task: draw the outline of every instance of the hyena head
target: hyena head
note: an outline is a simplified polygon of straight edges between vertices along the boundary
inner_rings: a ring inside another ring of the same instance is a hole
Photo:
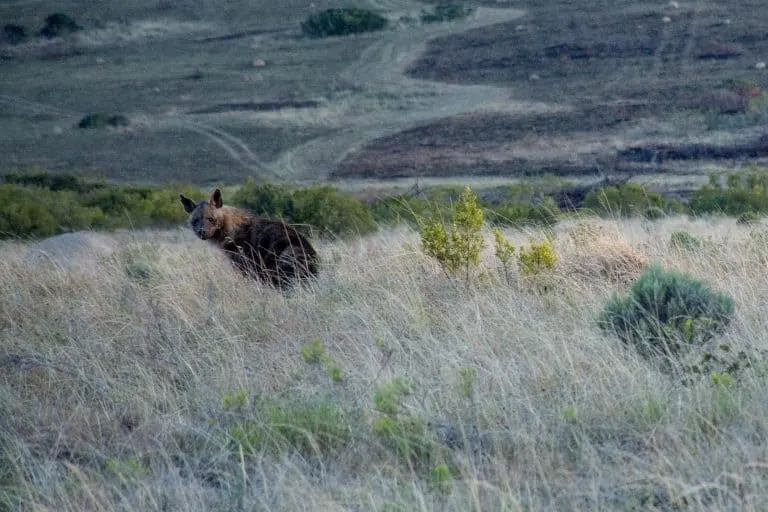
[[[219,189],[215,189],[208,200],[196,203],[182,194],[180,197],[185,210],[189,214],[188,225],[199,238],[204,240],[217,239],[224,236],[222,232],[223,218],[221,193]]]

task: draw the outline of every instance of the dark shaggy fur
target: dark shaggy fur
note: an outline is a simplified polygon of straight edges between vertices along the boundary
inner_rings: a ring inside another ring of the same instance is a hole
[[[215,189],[207,201],[195,202],[181,194],[181,201],[185,210],[189,215],[189,226],[199,238],[213,242],[225,252],[232,262],[244,275],[260,279],[277,287],[282,288],[317,275],[317,255],[315,250],[306,238],[283,221],[256,216],[246,210],[222,206],[221,190]]]

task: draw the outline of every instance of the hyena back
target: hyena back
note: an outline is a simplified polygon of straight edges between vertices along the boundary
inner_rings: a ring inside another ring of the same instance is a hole
[[[282,221],[257,216],[246,210],[223,206],[220,189],[215,189],[208,200],[196,203],[182,195],[180,197],[185,210],[189,215],[188,225],[200,239],[211,241],[225,252],[234,266],[247,276],[259,279],[277,287],[282,288],[317,275],[317,255],[315,250],[306,238],[293,228]]]

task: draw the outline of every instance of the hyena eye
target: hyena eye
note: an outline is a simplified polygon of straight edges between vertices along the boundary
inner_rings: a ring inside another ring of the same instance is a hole
[[[210,216],[206,218],[208,219],[207,220],[210,222],[214,222],[215,218],[214,220],[214,217]]]

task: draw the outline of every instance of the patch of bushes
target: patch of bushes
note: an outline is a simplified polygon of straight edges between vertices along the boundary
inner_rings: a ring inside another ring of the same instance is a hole
[[[650,209],[655,211],[649,215],[656,217],[660,216],[657,209],[667,214],[683,213],[686,207],[679,201],[665,197],[657,193],[648,191],[638,184],[623,184],[621,185],[601,187],[587,194],[584,200],[583,207],[593,211],[599,215],[605,215],[617,217],[648,216]]]
[[[72,175],[62,174],[32,173],[26,174],[10,172],[3,177],[5,183],[28,187],[34,187],[45,188],[54,191],[61,191],[66,190],[80,193],[106,187],[105,183],[98,183],[88,182],[78,177]]]
[[[420,19],[421,18],[422,23],[432,23],[453,21],[466,18],[475,10],[473,8],[464,6],[462,3],[446,2],[442,2],[437,4],[432,12],[422,11]]]
[[[768,213],[768,169],[754,168],[745,173],[729,175],[724,188],[717,177],[710,177],[710,183],[694,193],[690,201],[691,212],[697,214],[722,214],[732,216],[739,216],[747,214],[759,214]]]
[[[258,184],[249,178],[233,196],[233,203],[261,215],[282,218],[297,225],[299,229],[315,230],[321,236],[327,235],[344,237],[369,234],[377,228],[371,209],[351,194],[346,194],[332,187],[315,185],[307,188],[297,189],[269,184]]]
[[[63,13],[58,12],[50,15],[45,18],[45,23],[43,27],[40,31],[40,35],[47,38],[52,38],[64,36],[82,30],[81,26],[75,22],[73,18]]]
[[[178,204],[178,193],[200,197],[199,192],[189,187],[171,187],[108,186],[103,183],[88,183],[76,177],[63,175],[27,174],[12,173],[5,176],[5,183],[0,186],[0,238],[17,237],[45,237],[65,232],[89,229],[104,229],[158,227],[169,227],[182,224],[187,216]]]
[[[106,219],[102,211],[97,208],[88,207],[79,202],[72,191],[53,191],[43,188],[30,188],[4,183],[0,188],[0,238],[19,237],[45,237],[64,232],[104,227]]]
[[[126,127],[130,124],[129,120],[126,116],[118,114],[112,115],[101,112],[85,115],[78,123],[76,127],[83,129],[96,129],[110,127],[116,128],[121,127]]]
[[[614,333],[626,344],[634,346],[645,357],[675,359],[685,347],[700,346],[724,331],[731,319],[734,309],[733,300],[727,295],[713,291],[709,283],[673,270],[664,270],[660,265],[653,265],[644,271],[635,282],[627,294],[621,297],[615,294],[605,307],[598,321],[600,328]]]
[[[311,37],[321,37],[340,36],[381,30],[387,27],[388,20],[382,16],[372,11],[358,8],[333,8],[311,15],[301,25],[302,31]]]

